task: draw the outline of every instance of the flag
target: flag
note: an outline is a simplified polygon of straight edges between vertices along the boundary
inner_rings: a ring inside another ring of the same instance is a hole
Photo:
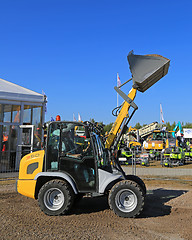
[[[73,114],[73,121],[77,121],[76,120],[74,113]]]
[[[121,83],[120,78],[118,72],[117,75],[117,87],[120,87],[121,85]]]
[[[160,119],[163,124],[164,122],[163,113],[162,109],[162,105],[160,103]]]
[[[82,120],[80,114],[78,112],[78,121],[81,122],[82,122]]]
[[[44,96],[45,108],[45,113],[47,113],[47,97],[44,91],[43,90],[42,88],[42,95]]]

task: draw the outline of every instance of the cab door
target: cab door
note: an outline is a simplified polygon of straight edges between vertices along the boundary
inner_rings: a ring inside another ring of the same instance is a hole
[[[33,146],[34,130],[34,125],[21,125],[19,126],[20,132],[20,142],[18,146],[19,147],[19,151],[21,156],[20,159],[25,156],[25,155],[33,152]]]
[[[86,138],[85,133],[85,127],[83,124],[74,122],[52,122],[49,126],[47,143],[46,164],[46,171],[58,171],[63,172],[70,176],[76,184],[77,188],[79,192],[96,192],[96,171],[94,155],[92,147],[91,139]]]

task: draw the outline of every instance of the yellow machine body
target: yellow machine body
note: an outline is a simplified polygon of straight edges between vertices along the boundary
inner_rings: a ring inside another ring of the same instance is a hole
[[[144,143],[144,149],[147,150],[153,150],[151,149],[156,150],[160,150],[164,149],[165,143],[164,145],[163,141],[152,140],[150,141],[146,141],[148,142]]]
[[[36,180],[34,180],[35,176],[40,172],[42,172],[43,168],[44,150],[40,150],[26,155],[21,159],[20,163],[19,174],[19,178],[17,181],[17,191],[21,194],[31,198],[35,198],[35,192],[36,184]]]
[[[141,143],[140,143],[136,141],[130,141],[129,144],[129,148],[134,147],[141,147]]]
[[[176,139],[170,138],[169,135],[173,131],[167,131],[166,133],[165,131],[164,141],[163,139],[161,140],[157,140],[153,139],[153,134],[150,135],[147,140],[144,144],[144,146],[143,146],[145,150],[161,150],[169,148],[178,147],[178,140]],[[161,130],[154,130],[153,133],[157,134],[161,134]]]
[[[178,147],[178,141],[179,140],[175,139],[175,142],[170,142],[170,139],[168,138],[167,137],[166,142],[165,148],[168,149],[166,148],[171,148]]]
[[[147,138],[146,142],[144,142],[143,146],[145,150],[163,150],[165,147],[165,141],[164,143],[163,138],[164,137],[160,136],[161,135],[161,131],[159,130],[154,130],[152,134]],[[155,139],[153,135],[155,134]],[[159,138],[158,136],[159,135]]]
[[[137,141],[137,135],[136,137],[137,133],[138,130],[137,129],[130,126],[128,130],[128,135],[127,133],[128,141],[128,146],[129,148],[134,147],[141,147],[141,143]]]

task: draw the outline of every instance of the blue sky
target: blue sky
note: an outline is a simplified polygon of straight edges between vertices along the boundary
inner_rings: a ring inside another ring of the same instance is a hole
[[[139,108],[131,121],[131,126],[138,122],[145,124],[160,120],[160,102],[162,106],[165,121],[176,122],[192,122],[191,100],[192,96],[192,73],[191,69],[192,43],[192,5],[191,1],[163,0],[159,1],[97,0],[11,0],[4,1],[0,0],[0,78],[4,79],[40,93],[45,92],[48,97],[48,110],[46,114],[46,120],[50,120],[51,116],[61,115],[62,120],[73,120],[73,112],[77,118],[79,113],[84,121],[93,118],[97,121],[102,121],[106,124],[116,121],[110,112],[116,107],[117,97],[114,87],[116,83],[116,75],[118,71],[122,83],[131,78],[127,57],[129,51],[134,50],[134,54],[159,54],[171,59],[169,72],[166,76],[144,93],[138,92],[135,101]],[[122,89],[127,94],[132,86],[130,82]]]

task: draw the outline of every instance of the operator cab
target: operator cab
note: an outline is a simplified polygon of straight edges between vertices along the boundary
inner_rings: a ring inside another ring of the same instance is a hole
[[[104,169],[108,169],[109,173],[111,171],[111,167],[109,159],[108,151],[105,150],[103,145],[98,134],[90,130],[87,126],[82,123],[76,122],[52,122],[49,124],[48,133],[46,147],[46,151],[45,172],[63,172],[69,176],[75,182],[79,192],[97,192],[99,183],[98,182],[98,168]]]

